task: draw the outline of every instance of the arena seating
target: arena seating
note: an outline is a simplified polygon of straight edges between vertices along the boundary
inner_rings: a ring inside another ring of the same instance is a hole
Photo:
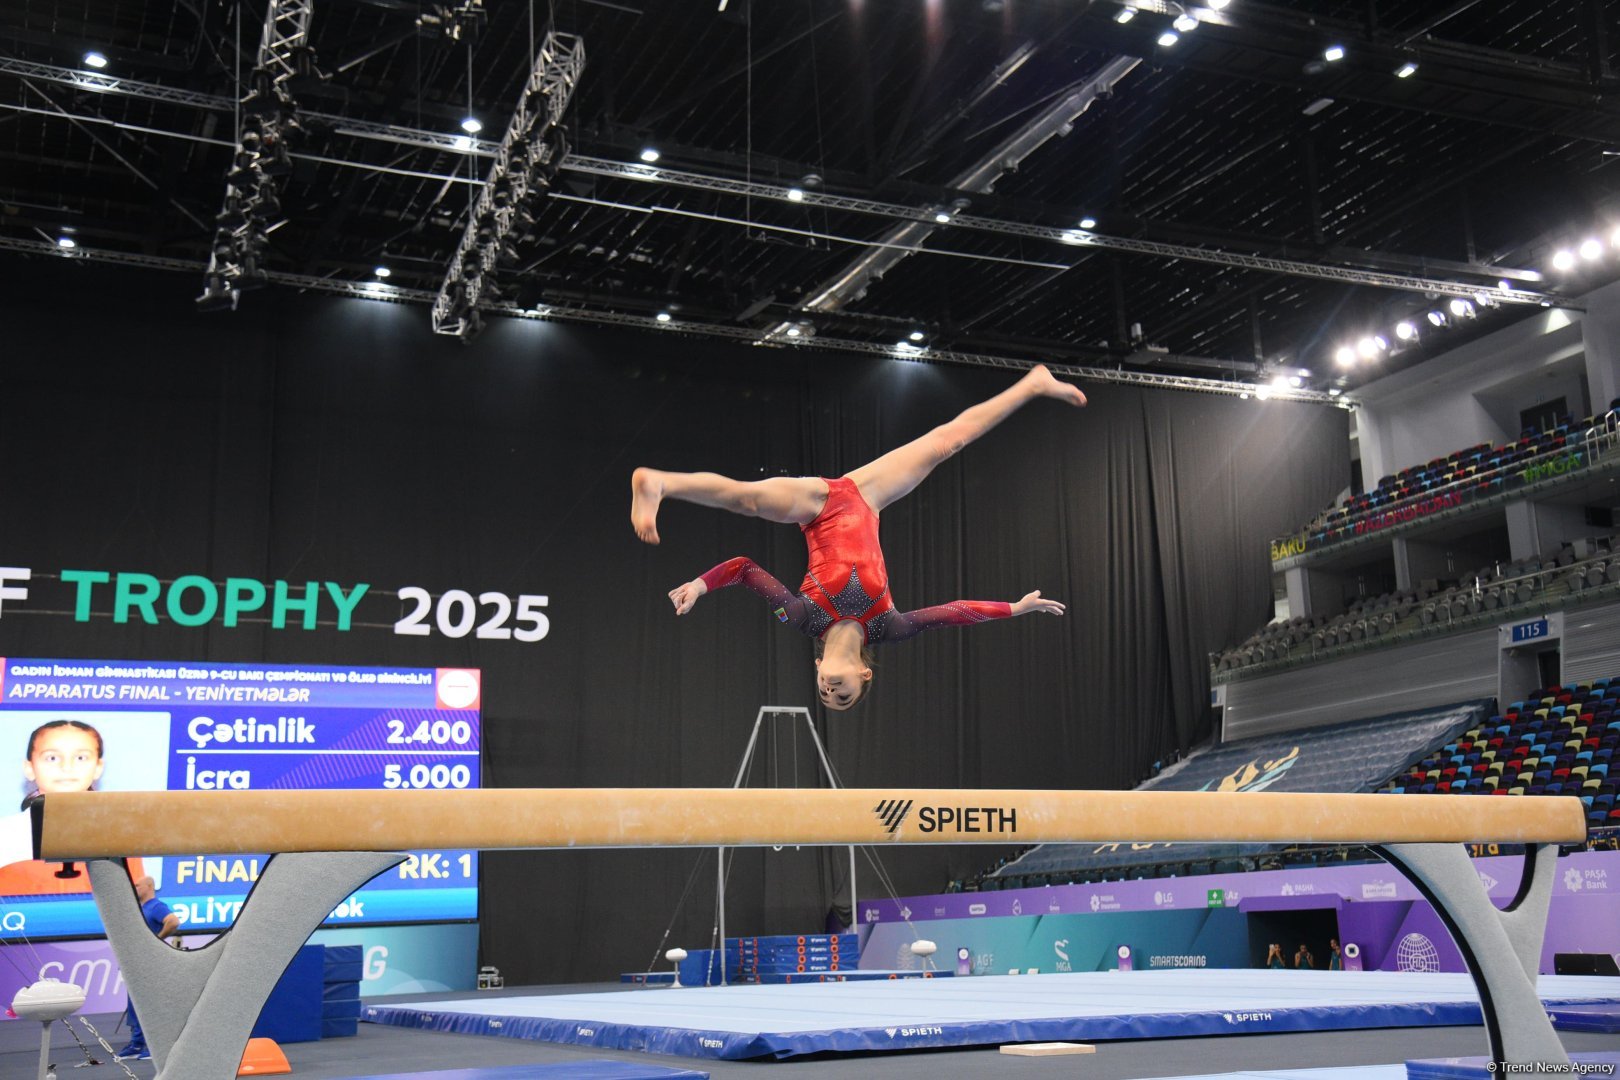
[[[1414,764],[1381,790],[1396,793],[1407,792],[1512,795],[1575,795],[1587,805],[1588,825],[1594,828],[1620,826],[1620,808],[1616,808],[1617,778],[1610,775],[1613,758],[1620,745],[1620,677],[1580,685],[1548,687],[1449,741]]]
[[[1336,655],[1339,648],[1443,632],[1513,615],[1514,609],[1544,609],[1560,599],[1573,604],[1620,597],[1620,537],[1600,536],[1570,541],[1553,552],[1525,560],[1480,567],[1456,583],[1423,582],[1418,589],[1356,600],[1339,616],[1294,617],[1269,624],[1239,645],[1213,657],[1212,672],[1238,671],[1277,661],[1301,662]]]
[[[1600,435],[1614,432],[1620,425],[1619,400],[1606,413],[1578,419],[1565,415],[1544,429],[1526,428],[1517,441],[1498,446],[1480,444],[1382,478],[1374,490],[1352,496],[1344,505],[1326,510],[1305,528],[1310,548],[1316,548],[1358,535],[1357,526],[1388,511],[1443,494],[1457,494],[1465,501],[1497,493],[1518,479],[1529,464],[1574,449]]]

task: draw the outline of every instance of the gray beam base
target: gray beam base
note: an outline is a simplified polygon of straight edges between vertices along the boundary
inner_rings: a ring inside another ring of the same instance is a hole
[[[1493,906],[1463,845],[1443,844],[1398,844],[1375,847],[1375,851],[1414,884],[1433,906],[1455,940],[1478,989],[1493,1061],[1520,1064],[1569,1062],[1568,1057],[1537,994],[1536,982],[1558,857],[1557,845],[1527,846],[1521,881],[1515,897],[1505,910]]]
[[[405,860],[403,853],[284,853],[271,858],[239,911],[233,926],[200,950],[178,951],[159,941],[144,922],[127,872],[120,861],[94,860],[87,864],[98,909],[152,1052],[158,1080],[229,1080],[236,1076],[249,1036],[271,991],[297,951],[334,908],[368,880]]]

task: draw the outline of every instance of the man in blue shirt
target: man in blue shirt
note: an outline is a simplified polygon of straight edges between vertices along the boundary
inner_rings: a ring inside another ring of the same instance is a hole
[[[162,901],[155,897],[155,884],[151,876],[145,876],[135,882],[136,895],[141,907],[142,914],[149,928],[160,940],[169,941],[178,931],[180,924],[179,917]],[[130,1030],[130,1042],[115,1055],[117,1059],[149,1059],[151,1056],[131,998],[127,1004],[125,1017]]]

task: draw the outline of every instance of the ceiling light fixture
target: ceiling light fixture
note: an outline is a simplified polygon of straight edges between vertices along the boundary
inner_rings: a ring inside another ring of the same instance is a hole
[[[1405,79],[1410,77],[1416,73],[1418,69],[1418,64],[1409,61],[1400,66],[1394,73],[1397,78]]]
[[[1552,264],[1556,270],[1567,272],[1575,266],[1575,255],[1567,249],[1560,249],[1553,255]]]
[[[1079,222],[1080,228],[1088,230],[1096,228],[1097,223],[1096,219],[1090,216],[1086,216]]]
[[[1342,367],[1348,367],[1353,366],[1356,361],[1356,350],[1349,346],[1342,346],[1335,352],[1335,359],[1338,365]]]
[[[1229,6],[1230,0],[1207,0],[1208,7],[1212,10],[1217,12],[1222,11]]]
[[[460,127],[469,135],[477,135],[482,131],[483,127],[482,123],[477,118],[469,116],[461,121]]]
[[[375,268],[374,273],[377,278],[381,279],[385,279],[391,276],[391,270],[386,266],[379,265]]]
[[[1431,310],[1426,316],[1431,325],[1440,328],[1447,326],[1449,321],[1445,313],[1439,310]]]
[[[1454,298],[1449,303],[1448,307],[1451,314],[1457,317],[1475,317],[1475,307],[1470,301],[1460,298]]]
[[[1418,331],[1417,326],[1410,321],[1401,321],[1396,325],[1395,330],[1397,338],[1403,341],[1409,341],[1417,337]]]
[[[786,336],[795,338],[801,336],[801,330],[796,326],[790,326],[786,331]]]
[[[668,323],[672,320],[672,316],[667,312],[658,312],[655,317],[657,322],[662,323]]]
[[[937,211],[934,218],[936,223],[941,224],[948,224],[952,220],[950,214],[944,211]]]
[[[1116,15],[1114,21],[1122,25],[1130,22],[1137,15],[1137,9],[1130,6],[1124,6]]]
[[[641,150],[639,156],[640,160],[645,163],[650,164],[657,162],[661,156],[658,150],[648,147]]]
[[[61,250],[74,250],[77,246],[76,241],[72,238],[66,235],[57,237],[56,244]]]
[[[1345,55],[1345,49],[1340,45],[1335,44],[1328,47],[1324,50],[1323,59],[1329,62],[1336,62],[1342,59]]]
[[[1378,354],[1378,348],[1375,339],[1369,336],[1361,339],[1356,346],[1357,352],[1363,359],[1372,359]]]
[[[1167,30],[1158,37],[1157,44],[1161,47],[1168,48],[1174,46],[1179,40],[1179,35],[1173,31]]]
[[[1189,32],[1197,28],[1199,24],[1198,19],[1190,13],[1184,12],[1173,20],[1172,25],[1177,31],[1184,32]]]
[[[925,335],[922,331],[918,330],[919,331],[913,331],[908,335],[911,342],[920,342],[923,340]]]
[[[91,51],[84,54],[82,61],[85,66],[93,69],[100,70],[105,68],[108,64],[108,60],[104,54],[96,51]]]
[[[802,202],[804,198],[804,193],[802,189],[796,188],[790,188],[786,193],[786,198],[791,202]]]
[[[1603,250],[1603,244],[1596,238],[1588,238],[1580,244],[1579,252],[1582,257],[1590,261],[1594,261],[1601,257]]]

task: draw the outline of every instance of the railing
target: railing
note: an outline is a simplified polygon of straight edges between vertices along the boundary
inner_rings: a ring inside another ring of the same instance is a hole
[[[1273,570],[1292,568],[1323,552],[1339,550],[1374,536],[1386,536],[1405,524],[1440,520],[1511,495],[1520,496],[1562,483],[1573,473],[1586,473],[1599,459],[1609,459],[1620,442],[1620,415],[1613,410],[1598,419],[1597,425],[1566,438],[1563,445],[1400,498],[1325,524],[1320,516],[1315,524],[1271,542]],[[1555,472],[1539,472],[1575,454],[1585,454],[1585,461]],[[1483,495],[1471,494],[1484,486],[1497,489]],[[1516,476],[1517,481],[1510,493],[1506,484]],[[1374,521],[1383,522],[1367,528]]]

